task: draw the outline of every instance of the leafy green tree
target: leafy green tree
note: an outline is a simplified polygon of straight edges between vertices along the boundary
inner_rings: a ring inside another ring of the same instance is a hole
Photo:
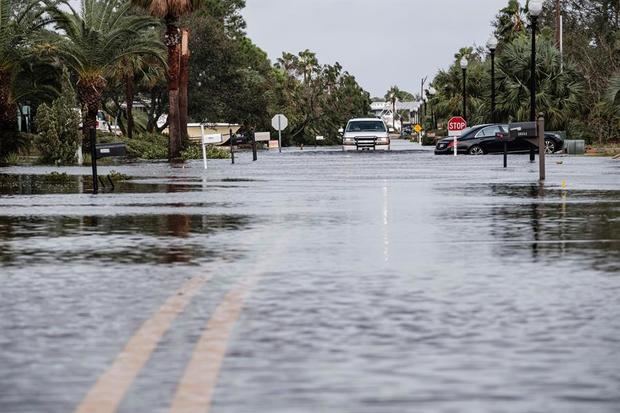
[[[190,118],[197,121],[246,123],[263,128],[268,127],[270,118],[269,109],[273,95],[271,88],[273,72],[271,64],[265,52],[261,50],[244,35],[239,33],[233,34],[219,16],[212,16],[209,10],[201,10],[184,20],[192,32],[191,47],[193,51],[192,60],[197,70],[193,70],[190,75],[190,91],[189,110]]]
[[[563,4],[564,24],[564,61],[570,62],[584,79],[584,88],[583,105],[585,109],[573,124],[572,130],[574,134],[599,143],[620,139],[620,112],[606,99],[611,79],[620,72],[620,3],[616,0],[565,0]]]
[[[75,92],[70,84],[68,73],[65,72],[64,80],[62,86],[62,93],[51,105],[43,104],[38,108],[37,124],[39,132],[37,137],[36,144],[41,154],[41,160],[46,163],[61,164],[70,164],[74,162],[80,139],[79,131],[80,117],[79,113],[76,109],[77,101]]]
[[[204,0],[204,7],[201,8],[199,12],[207,14],[220,24],[219,25],[229,37],[236,38],[245,36],[246,23],[241,13],[246,4],[246,0]]]
[[[77,91],[80,102],[86,110],[84,121],[84,133],[86,139],[89,128],[96,128],[96,118],[102,96],[118,62],[125,58],[137,55],[149,55],[160,59],[163,50],[161,42],[145,38],[142,34],[157,26],[158,22],[150,17],[129,15],[130,3],[120,0],[84,0],[78,12],[68,4],[63,5],[70,10],[66,11],[61,7],[53,7],[49,11],[59,33],[56,40],[56,48],[64,63],[77,77]]]
[[[306,50],[296,55],[285,52],[276,64],[277,74],[275,78],[277,83],[275,90],[282,95],[276,97],[283,107],[291,125],[288,137],[298,144],[314,142],[315,135],[319,134],[327,137],[329,142],[334,143],[337,139],[337,130],[351,117],[365,115],[368,111],[370,103],[370,96],[358,84],[354,77],[344,71],[340,64],[330,65],[320,65],[314,53]]]

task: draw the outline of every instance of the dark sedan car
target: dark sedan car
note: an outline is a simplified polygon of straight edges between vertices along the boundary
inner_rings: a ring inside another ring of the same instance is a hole
[[[508,124],[486,124],[471,127],[464,130],[457,142],[457,152],[461,154],[481,155],[491,153],[499,153],[503,152],[503,141],[496,136],[499,134],[508,134]],[[563,149],[564,144],[562,139],[559,135],[551,133],[545,133],[545,153],[549,154],[557,152]],[[454,142],[453,138],[446,138],[439,141],[436,146],[435,153],[437,155],[454,153]],[[522,139],[518,139],[508,143],[508,152],[529,152],[530,148],[530,143]]]

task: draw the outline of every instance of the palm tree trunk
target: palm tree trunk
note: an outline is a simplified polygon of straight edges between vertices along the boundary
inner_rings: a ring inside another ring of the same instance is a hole
[[[86,150],[90,149],[90,139],[89,130],[97,128],[97,114],[99,110],[102,95],[106,85],[105,79],[101,77],[98,77],[93,79],[80,79],[77,86],[79,99],[82,105],[86,110],[83,123],[83,148]]]
[[[176,23],[178,19],[171,19],[167,21],[167,28],[165,38],[166,45],[168,48],[168,80],[169,102],[169,112],[168,116],[169,130],[169,160],[172,161],[180,158],[181,147],[182,141],[180,119],[179,102],[179,92],[180,50],[180,33]]]
[[[189,47],[189,38],[190,34],[188,29],[182,29],[181,31],[182,35],[180,65],[180,78],[179,101],[180,123],[181,134],[183,143],[186,143],[189,139],[187,126],[188,122],[188,95],[189,73],[189,60],[190,56]]]
[[[134,124],[133,111],[133,104],[135,95],[134,88],[134,80],[132,75],[126,75],[125,78],[125,90],[127,117],[127,136],[129,140],[133,139]]]

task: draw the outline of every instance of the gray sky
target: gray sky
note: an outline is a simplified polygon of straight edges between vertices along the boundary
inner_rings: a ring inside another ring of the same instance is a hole
[[[346,70],[355,75],[359,83],[374,96],[383,96],[393,83],[408,91],[419,91],[421,78],[428,75],[430,80],[439,69],[447,67],[460,47],[485,44],[492,31],[490,23],[499,10],[507,4],[508,0],[247,0],[247,6],[243,13],[248,25],[247,31],[250,38],[275,61],[284,51],[296,53],[306,49],[316,52],[321,64],[340,62]]]

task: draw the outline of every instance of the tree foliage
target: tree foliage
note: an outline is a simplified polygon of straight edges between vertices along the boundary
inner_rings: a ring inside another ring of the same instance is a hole
[[[164,48],[161,42],[143,34],[159,24],[151,17],[130,14],[131,3],[121,0],[84,0],[78,12],[67,3],[60,7],[52,7],[47,11],[53,19],[57,30],[55,45],[55,52],[75,76],[79,100],[86,110],[84,121],[85,137],[87,129],[96,127],[96,117],[104,91],[117,66],[117,62],[135,55],[149,55],[160,59]],[[69,11],[64,10],[68,7]]]
[[[275,87],[277,106],[289,119],[290,125],[290,131],[287,136],[293,142],[300,144],[314,142],[317,135],[324,136],[328,142],[334,143],[338,140],[337,130],[344,125],[349,118],[356,116],[364,116],[368,111],[370,103],[370,95],[360,87],[354,76],[343,70],[343,68],[338,62],[333,65],[320,65],[315,53],[305,50],[296,55],[285,52],[276,64],[277,73]]]
[[[80,139],[79,131],[80,119],[79,113],[76,109],[77,103],[76,95],[70,83],[68,74],[65,71],[64,80],[62,86],[63,90],[61,95],[49,105],[43,103],[39,108],[38,113],[37,124],[39,132],[36,142],[38,148],[41,154],[41,161],[54,164],[69,164],[74,162]]]
[[[246,2],[240,0],[210,0],[204,8],[183,21],[193,31],[191,44],[193,69],[190,75],[190,117],[195,121],[220,122],[233,122],[243,124],[246,129],[270,130],[270,120],[277,113],[285,113],[291,123],[284,136],[284,144],[313,142],[316,135],[324,135],[328,142],[336,142],[338,138],[337,131],[351,116],[364,115],[368,112],[369,96],[358,84],[354,77],[343,69],[341,64],[321,65],[315,54],[308,50],[296,54],[284,53],[273,66],[265,52],[256,46],[244,33],[245,24],[239,12]]]
[[[536,76],[537,86],[536,101],[538,110],[544,112],[550,129],[564,129],[571,136],[601,142],[620,139],[620,110],[618,106],[618,77],[620,73],[620,3],[616,0],[567,0],[562,2],[562,13],[564,17],[564,55],[561,55],[553,35],[555,30],[555,1],[546,1],[539,22],[536,69],[535,73],[531,74],[531,32],[526,1],[509,0],[507,6],[499,12],[493,24],[499,43],[496,54],[497,108],[498,120],[503,122],[529,120],[530,84],[532,76]],[[481,49],[466,48],[457,53],[455,62],[449,69],[440,71],[432,82],[439,93],[431,101],[441,122],[445,122],[449,117],[462,112],[462,78],[458,61],[463,54],[469,58],[467,94],[468,98],[468,116],[471,123],[489,122],[491,118],[490,97],[491,92],[490,61],[487,52]]]
[[[537,110],[545,114],[547,125],[551,130],[568,130],[571,126],[572,120],[581,114],[582,105],[584,94],[583,79],[569,61],[562,66],[559,50],[555,47],[551,38],[547,36],[540,36],[537,46],[537,61],[535,74],[537,85],[536,99],[537,103]],[[498,110],[499,118],[506,121],[513,120],[527,120],[530,112],[530,84],[532,75],[530,61],[531,46],[529,36],[520,35],[504,48],[498,59]]]
[[[53,79],[49,79],[49,74],[55,75],[55,69],[37,55],[37,45],[41,40],[39,33],[48,20],[44,17],[45,6],[39,1],[26,2],[17,0],[0,0],[0,156],[17,149],[16,145],[18,141],[16,135],[18,102],[28,99],[36,100],[55,97],[57,92]]]

